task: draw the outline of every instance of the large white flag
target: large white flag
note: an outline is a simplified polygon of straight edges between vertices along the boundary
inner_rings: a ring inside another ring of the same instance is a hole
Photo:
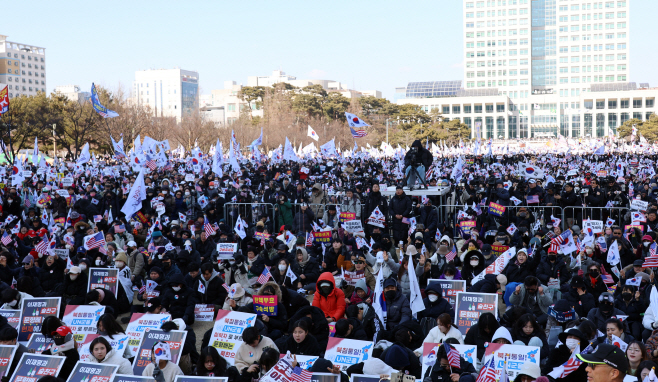
[[[418,281],[415,272],[409,272],[410,288],[410,293],[411,291],[410,300],[410,304],[412,312],[414,319],[418,318],[417,317],[417,313],[425,309]],[[384,273],[381,269],[379,273]]]
[[[142,201],[146,199],[146,187],[144,181],[143,169],[142,169],[132,187],[124,205],[121,210],[125,214],[127,219],[140,210],[142,206]]]
[[[80,155],[79,153],[78,159],[76,163],[77,165],[81,165],[88,162],[91,159],[89,151],[89,143],[85,143],[85,144],[82,149]]]
[[[307,135],[316,141],[320,140],[318,135],[310,125],[308,125],[308,131]]]
[[[502,254],[491,264],[486,268],[471,281],[472,285],[479,281],[483,280],[486,274],[500,274],[504,270],[508,263],[510,259],[514,257],[516,253],[516,248],[512,247]]]
[[[381,323],[385,325],[386,311],[386,304],[383,299],[383,292],[384,294],[383,286],[384,278],[383,271],[381,268],[377,276],[376,280],[376,284],[374,292],[374,299],[372,305]]]
[[[21,161],[17,158],[15,158],[11,176],[12,182],[12,186],[17,186],[21,184],[25,179],[23,175],[23,169]]]
[[[320,151],[322,155],[328,157],[332,155],[336,156],[337,157],[338,155],[335,144],[334,139],[332,139],[332,140],[320,146]]]
[[[39,155],[38,143],[38,139],[36,136],[35,139],[32,157],[32,162],[33,164],[37,164],[38,159]]]
[[[217,143],[215,147],[215,152],[213,156],[213,158],[212,171],[218,175],[219,177],[223,177],[223,172],[221,166],[223,163],[223,153],[222,144],[219,139],[217,139]]]
[[[240,238],[244,240],[246,236],[246,232],[247,224],[241,218],[239,215],[237,221],[236,219],[236,224],[234,228],[235,232],[236,232]]]
[[[518,164],[518,174],[527,178],[543,178],[544,174],[543,170],[532,164],[522,162]]]
[[[607,258],[607,262],[612,266],[616,266],[620,261],[620,257],[617,240],[615,240],[610,246],[608,250]]]
[[[297,162],[300,160],[299,159],[295,153],[294,149],[288,138],[286,137],[285,145],[284,150],[283,159]]]

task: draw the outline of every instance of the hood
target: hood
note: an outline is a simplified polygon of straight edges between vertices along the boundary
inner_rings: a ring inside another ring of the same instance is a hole
[[[203,276],[202,276],[200,280],[202,280],[202,281],[206,286],[206,288],[215,277],[218,277],[219,273],[213,269],[213,272],[211,277],[207,282]]]
[[[483,266],[485,261],[484,257],[480,251],[476,250],[471,250],[473,251],[468,251],[464,256],[464,264],[468,264],[470,267],[470,257],[474,255],[478,257],[479,261],[478,267]]]
[[[303,257],[301,262],[297,262],[302,266],[306,266],[310,258],[308,253],[306,249],[304,248],[298,248],[302,253],[302,255]]]
[[[447,235],[443,235],[439,241],[439,242],[448,241],[449,245],[452,245],[453,243],[451,238]]]
[[[369,294],[370,292],[370,290],[366,283],[365,278],[360,278],[362,279],[358,279],[355,286],[355,290],[357,289],[361,289],[367,293]]]
[[[318,279],[317,284],[318,286],[321,282],[326,281],[327,281],[331,283],[333,288],[335,288],[335,280],[333,275],[329,272],[323,272]]]
[[[81,228],[85,229],[85,230],[90,228],[90,225],[83,221],[78,221],[80,222],[75,223],[74,227],[75,231],[77,231]]]
[[[511,335],[509,331],[506,327],[502,326],[500,326],[495,332],[493,336],[492,337],[492,341],[490,342],[494,342],[496,339],[503,338],[509,341],[510,344],[513,344],[514,342]]]
[[[416,140],[412,143],[411,147],[417,147],[419,150],[423,148],[422,144],[420,140]]]
[[[497,281],[497,275],[495,274],[486,274],[484,277],[484,279],[489,281],[495,284]]]
[[[184,276],[180,273],[178,273],[171,276],[168,282],[169,285],[174,284],[181,284],[183,285],[182,289],[185,289],[186,285],[184,281]]]
[[[279,303],[282,303],[282,295],[280,287],[277,283],[273,282],[270,281],[261,286],[258,290],[257,295],[263,295],[263,292],[266,287],[272,287],[276,293],[277,297]]]
[[[439,296],[443,296],[441,284],[437,282],[430,282],[427,286],[425,290],[427,294],[427,291],[432,291],[436,292]]]
[[[110,360],[115,356],[116,352],[114,348],[108,352],[102,361],[99,362],[102,363],[106,362]],[[95,357],[92,357],[92,359],[95,359]]]

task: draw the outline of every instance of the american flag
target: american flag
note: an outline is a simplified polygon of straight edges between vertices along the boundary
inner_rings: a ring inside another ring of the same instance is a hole
[[[31,206],[31,202],[29,198],[29,197],[26,196],[25,198],[25,202],[24,203],[26,208],[32,207]]]
[[[657,245],[654,241],[650,247],[650,257],[653,256],[655,256],[657,251]]]
[[[446,260],[449,261],[453,261],[457,254],[456,247],[453,245],[452,249],[446,255]]]
[[[266,283],[270,278],[271,277],[270,268],[269,266],[266,266],[262,274],[258,277],[257,282],[262,285]]]
[[[651,256],[644,259],[644,264],[643,262],[642,267],[648,267],[652,268],[654,267],[658,267],[658,256]],[[3,244],[4,242],[4,237],[3,239]]]
[[[204,224],[203,228],[205,232],[207,237],[208,237],[215,233],[215,229],[209,222],[206,216],[204,216]]]
[[[153,160],[147,160],[145,164],[151,171],[155,170],[157,166],[156,162]]]
[[[611,275],[601,275],[601,277],[604,283],[609,284],[613,284],[615,283]]]
[[[298,367],[293,368],[291,375],[291,381],[294,382],[310,382],[312,377],[312,373],[310,371],[300,368],[302,367],[296,366]]]
[[[222,284],[222,285],[227,292],[229,292],[229,288],[230,289],[228,285],[225,283]]]
[[[528,204],[539,203],[539,199],[538,195],[530,195],[528,196],[527,197],[527,202]]]
[[[121,233],[125,232],[125,225],[121,224],[122,225],[115,225],[114,228],[115,233]]]
[[[362,129],[356,130],[355,129],[350,127],[351,135],[352,133],[353,138],[361,138],[367,136],[367,132],[366,131]]]
[[[5,246],[9,245],[12,241],[13,240],[11,235],[7,234],[7,232],[5,231],[2,237],[1,241]]]
[[[495,367],[495,356],[492,355],[490,361],[481,369],[476,382],[492,382],[496,380]]]
[[[591,345],[587,345],[589,346],[581,352],[578,351],[580,347],[577,347],[568,360],[563,364],[557,367],[550,373],[548,375],[556,379],[564,378],[577,369],[584,363],[578,358],[578,354],[589,354],[592,350]]]
[[[38,253],[42,254],[46,254],[48,251],[49,245],[49,241],[46,234],[45,236],[44,234],[43,240],[39,243],[36,245],[35,249]]]
[[[139,294],[142,294],[146,292],[146,285],[144,284],[143,283],[139,290]]]
[[[90,250],[96,248],[100,248],[105,246],[106,243],[103,232],[100,232],[93,235],[86,236],[84,239],[84,243],[83,245],[85,249]]]
[[[460,360],[460,356],[459,352],[448,344],[444,343],[443,345],[445,348],[449,363],[451,368],[461,368]]]
[[[313,245],[313,241],[314,237],[312,233],[311,232],[307,232],[306,237],[306,242],[305,246],[308,247],[312,247]]]

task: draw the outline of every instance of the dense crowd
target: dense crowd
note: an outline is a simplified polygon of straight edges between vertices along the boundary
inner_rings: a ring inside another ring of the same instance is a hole
[[[515,380],[620,381],[626,377],[643,382],[658,360],[658,295],[655,276],[658,180],[654,147],[628,152],[609,146],[609,154],[597,155],[590,150],[469,155],[461,149],[428,151],[417,141],[413,144],[432,160],[420,175],[432,191],[412,197],[404,190],[404,169],[410,165],[402,150],[388,156],[377,150],[326,157],[308,155],[294,162],[261,155],[230,153],[228,158],[194,149],[192,153],[160,158],[155,166],[133,166],[109,156],[76,163],[23,162],[19,167],[33,175],[12,178],[2,190],[2,246],[0,252],[0,297],[4,309],[21,309],[27,297],[61,297],[61,313],[67,305],[103,305],[106,309],[97,326],[100,336],[88,346],[94,362],[120,365],[120,374],[132,374],[132,353],[119,354],[104,337],[122,334],[130,313],[169,313],[173,317],[161,329],[188,331],[180,363],[154,359],[143,373],[161,382],[173,382],[176,375],[227,376],[231,382],[259,380],[285,353],[319,357],[310,370],[340,374],[343,381],[353,374],[379,375],[399,371],[426,382],[451,381],[475,382],[484,364],[486,348],[498,343],[540,347],[541,362],[526,362]],[[211,303],[218,310],[258,313],[256,323],[244,330],[234,360],[227,361],[210,343],[210,331],[205,333],[200,349],[196,345],[194,305]],[[468,292],[496,294],[499,311],[482,313],[464,336],[456,323],[454,308],[437,280],[464,280]],[[372,356],[343,370],[323,357],[330,337],[373,341]],[[71,331],[59,316],[45,317],[41,333],[54,341],[66,361],[59,377],[66,380],[79,356]],[[435,361],[422,376],[423,343],[467,344],[477,346],[477,369],[462,353],[458,368],[449,364],[450,347],[439,346]],[[118,268],[120,283],[117,296],[103,288],[88,289],[89,268]],[[276,316],[256,311],[253,296],[277,296]],[[0,315],[0,344],[17,344],[17,331]],[[142,179],[144,189],[139,209],[128,217],[122,211]],[[228,257],[218,254],[218,243],[236,243],[238,250]],[[106,244],[91,249],[86,238],[101,232]],[[570,360],[581,360],[568,374],[551,373]],[[344,217],[361,221],[363,230],[346,230]],[[26,346],[20,344],[8,375],[12,373]],[[397,188],[393,196],[382,195],[382,187]],[[330,232],[325,240],[312,240],[317,232]],[[67,257],[54,249],[68,249]],[[593,222],[604,222],[599,231]],[[422,306],[411,302],[420,297]]]

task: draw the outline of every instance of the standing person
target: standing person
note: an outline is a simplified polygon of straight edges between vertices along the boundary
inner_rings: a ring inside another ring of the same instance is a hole
[[[403,222],[403,218],[409,218],[412,210],[412,201],[404,192],[402,186],[397,186],[396,189],[395,194],[391,199],[389,203],[389,210],[391,215],[393,232],[393,239],[395,243],[401,241],[406,242],[408,235],[408,224]]]

